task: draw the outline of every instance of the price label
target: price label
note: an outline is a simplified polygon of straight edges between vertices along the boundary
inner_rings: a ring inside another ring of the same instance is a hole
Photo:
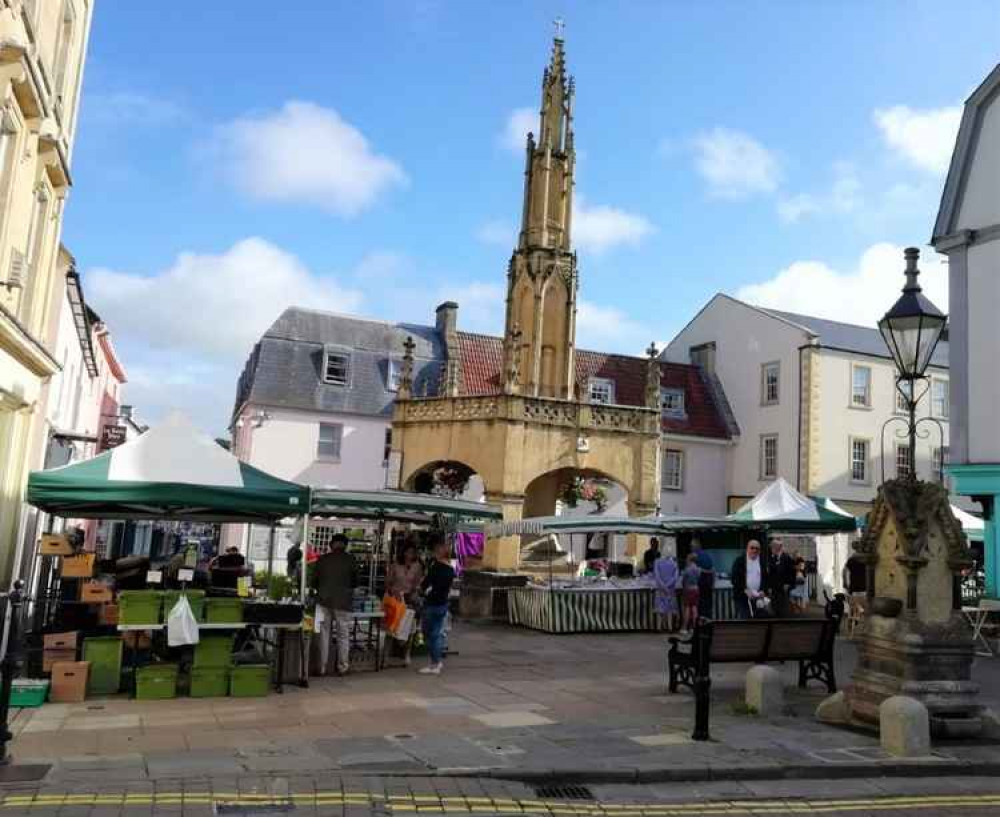
[[[147,574],[146,580],[148,584],[158,584],[162,583],[162,571],[158,570],[149,570]]]
[[[182,582],[188,582],[193,581],[194,577],[194,570],[190,569],[180,569],[178,572],[178,580]]]

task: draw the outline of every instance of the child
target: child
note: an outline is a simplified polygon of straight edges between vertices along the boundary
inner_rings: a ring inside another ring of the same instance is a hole
[[[699,582],[702,570],[698,567],[696,554],[692,553],[687,556],[686,566],[681,576],[683,611],[683,630],[690,631],[698,620],[699,590]]]
[[[801,614],[806,612],[807,602],[806,565],[804,558],[798,557],[795,561],[795,582],[789,594],[789,599],[791,604],[792,612]]]

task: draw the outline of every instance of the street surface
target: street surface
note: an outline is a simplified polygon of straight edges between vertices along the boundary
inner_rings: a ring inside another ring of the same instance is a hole
[[[728,665],[713,671],[711,742],[692,742],[693,700],[689,692],[667,695],[664,680],[666,638],[652,634],[550,636],[500,625],[458,623],[451,636],[453,655],[441,677],[428,677],[399,666],[376,674],[360,666],[345,678],[314,679],[310,687],[260,699],[187,699],[141,702],[120,697],[20,711],[13,724],[15,762],[53,764],[43,780],[1,787],[0,812],[85,817],[112,815],[352,815],[412,813],[588,814],[900,814],[908,810],[942,814],[1000,814],[1000,740],[981,740],[936,745],[932,757],[902,762],[885,755],[874,735],[822,726],[811,719],[816,705],[827,693],[816,684],[804,693],[794,687],[797,665],[778,665],[790,684],[785,713],[772,719],[750,716],[740,707],[746,666]],[[988,702],[1000,694],[1000,660],[978,658],[975,671]],[[848,680],[855,647],[845,640],[837,647],[840,682]],[[535,786],[554,782],[558,786],[583,786],[585,791],[539,792]]]

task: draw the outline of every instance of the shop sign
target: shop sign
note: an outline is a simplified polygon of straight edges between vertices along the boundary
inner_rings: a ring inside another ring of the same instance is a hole
[[[126,442],[126,436],[127,428],[123,425],[105,425],[102,430],[100,444],[101,451],[105,451],[119,446]]]

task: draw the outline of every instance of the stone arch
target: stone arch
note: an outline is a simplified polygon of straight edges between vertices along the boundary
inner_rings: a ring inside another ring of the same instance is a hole
[[[457,478],[465,478],[466,486],[463,491],[454,496],[477,501],[486,494],[486,483],[480,471],[464,462],[450,459],[439,459],[427,462],[411,470],[402,483],[403,490],[419,493],[429,493],[442,492],[440,486],[435,486],[435,478],[452,474]],[[451,495],[445,491],[443,495]]]

